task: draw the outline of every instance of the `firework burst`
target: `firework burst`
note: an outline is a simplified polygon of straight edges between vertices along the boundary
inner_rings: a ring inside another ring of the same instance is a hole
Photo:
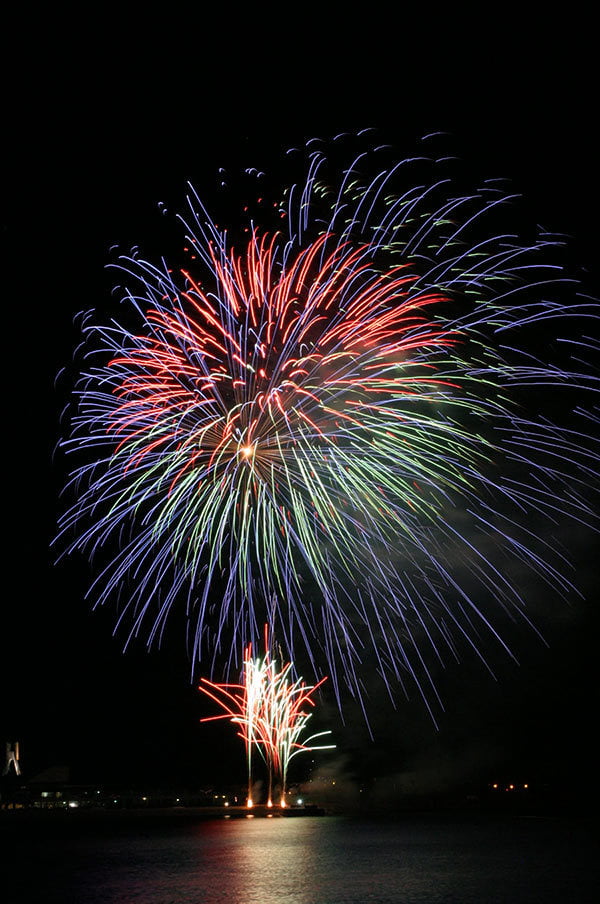
[[[230,668],[240,648],[257,641],[264,620],[291,658],[308,657],[318,675],[324,661],[339,701],[345,691],[363,700],[363,663],[379,673],[389,690],[416,685],[429,708],[437,698],[433,670],[465,647],[486,660],[486,637],[507,648],[496,625],[498,616],[528,621],[516,571],[526,569],[559,591],[570,592],[570,582],[550,536],[565,519],[587,524],[595,516],[590,497],[597,457],[593,449],[587,401],[597,390],[597,376],[583,359],[591,350],[597,307],[557,263],[563,242],[545,233],[526,240],[505,227],[513,199],[495,181],[461,192],[448,174],[452,162],[432,155],[386,164],[387,148],[361,150],[342,166],[335,162],[311,142],[301,154],[305,174],[271,204],[257,204],[261,219],[246,211],[235,234],[215,224],[192,188],[186,215],[179,218],[185,233],[185,263],[177,268],[126,254],[115,264],[129,286],[120,292],[132,315],[85,327],[88,353],[66,450],[85,456],[72,475],[77,496],[60,523],[69,550],[110,551],[91,591],[98,604],[120,594],[131,635],[143,632],[150,642],[159,637],[174,608],[185,608],[195,663],[223,652]]]

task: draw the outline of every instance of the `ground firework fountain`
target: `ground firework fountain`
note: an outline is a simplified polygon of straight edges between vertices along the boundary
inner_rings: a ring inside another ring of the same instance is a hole
[[[242,684],[215,683],[204,678],[199,689],[216,702],[225,711],[221,715],[204,718],[204,722],[226,718],[238,727],[238,734],[245,742],[248,774],[247,807],[253,807],[253,764],[255,754],[259,754],[268,770],[268,789],[267,806],[272,808],[274,786],[280,789],[279,806],[286,807],[288,771],[291,760],[299,754],[318,750],[333,749],[335,745],[314,744],[317,740],[329,735],[329,731],[320,732],[305,738],[305,729],[311,717],[310,708],[314,707],[314,694],[326,679],[312,686],[292,677],[293,665],[288,663],[279,667],[277,661],[270,656],[266,631],[264,658],[253,658],[250,644],[245,651]]]

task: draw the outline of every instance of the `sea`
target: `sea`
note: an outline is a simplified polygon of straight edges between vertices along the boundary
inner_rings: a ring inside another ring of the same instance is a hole
[[[82,814],[39,814],[34,818],[5,812],[0,823],[0,901],[4,904],[312,904],[512,904],[581,904],[600,901],[600,852],[594,817],[471,813],[404,813],[382,816],[307,815],[300,818],[205,818],[193,813],[145,813],[82,818]]]

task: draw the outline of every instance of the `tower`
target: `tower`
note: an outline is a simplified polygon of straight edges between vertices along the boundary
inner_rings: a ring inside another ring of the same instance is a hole
[[[13,744],[9,742],[6,743],[6,757],[5,766],[2,774],[6,775],[10,772],[11,764],[14,768],[15,773],[18,777],[21,773],[19,761],[19,743],[18,741]]]

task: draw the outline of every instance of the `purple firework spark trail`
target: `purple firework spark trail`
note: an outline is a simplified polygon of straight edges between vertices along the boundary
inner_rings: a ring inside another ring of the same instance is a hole
[[[439,667],[469,649],[489,667],[490,641],[510,653],[501,626],[505,620],[529,622],[523,589],[524,573],[566,595],[575,591],[559,544],[568,524],[592,525],[597,514],[593,494],[597,489],[597,372],[593,368],[598,308],[561,263],[564,240],[544,232],[523,239],[511,219],[515,199],[495,179],[463,192],[452,179],[453,161],[430,152],[395,162],[386,146],[354,150],[342,164],[344,138],[331,143],[332,155],[312,141],[289,155],[287,166],[300,159],[302,174],[269,203],[263,198],[229,230],[216,225],[191,185],[184,217],[184,264],[124,254],[114,264],[128,286],[118,288],[128,315],[85,322],[86,356],[65,453],[78,456],[69,488],[76,495],[61,520],[59,536],[67,551],[109,552],[89,592],[98,605],[117,595],[127,599],[118,622],[130,620],[129,637],[145,632],[148,644],[159,639],[174,610],[185,608],[195,663],[224,656],[226,671],[236,666],[239,650],[258,640],[265,620],[290,659],[309,658],[316,673],[328,670],[340,706],[346,692],[363,702],[376,671],[392,696],[415,685],[435,719]]]

